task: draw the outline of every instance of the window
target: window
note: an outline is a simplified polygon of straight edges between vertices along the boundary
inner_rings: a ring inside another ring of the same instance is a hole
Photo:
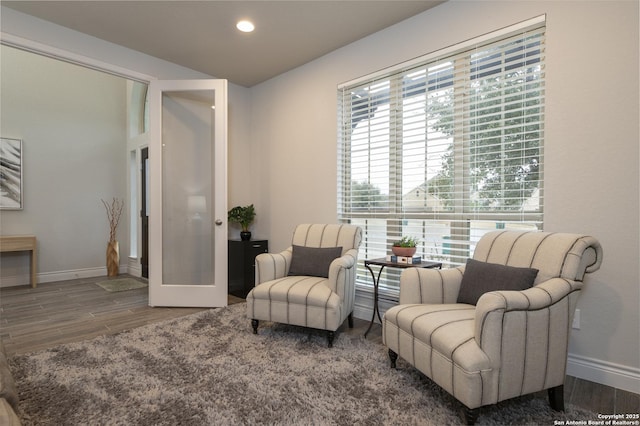
[[[544,30],[544,17],[540,17],[366,77],[339,86],[339,152],[338,213],[340,220],[360,225],[364,232],[358,283],[372,285],[362,265],[363,259],[385,257],[394,241],[406,234],[422,240],[417,252],[428,259],[442,261],[446,267],[462,264],[472,255],[475,244],[484,233],[497,229],[541,229],[543,221]],[[399,272],[392,269],[380,278],[381,288],[393,292]]]

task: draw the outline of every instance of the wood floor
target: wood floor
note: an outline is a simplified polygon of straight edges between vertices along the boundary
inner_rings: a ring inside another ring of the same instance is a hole
[[[112,293],[107,292],[95,284],[108,278],[99,277],[41,284],[36,289],[26,286],[0,288],[0,337],[9,356],[35,351],[70,342],[84,340],[107,334],[111,334],[140,326],[186,315],[204,310],[200,308],[153,308],[148,306],[148,289],[144,288]],[[602,414],[640,413],[640,395],[568,376],[565,382],[565,402]],[[353,330],[343,326],[339,332],[358,334],[363,334],[369,325],[367,321],[355,319]],[[382,344],[380,326],[375,324],[368,336],[369,340]],[[229,295],[229,303],[240,303],[244,300]],[[545,391],[539,397],[546,397]]]

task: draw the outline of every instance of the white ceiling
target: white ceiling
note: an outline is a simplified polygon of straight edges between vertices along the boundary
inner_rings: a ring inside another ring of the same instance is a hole
[[[355,0],[245,1],[241,0],[229,1],[11,1],[3,0],[2,5],[13,9],[104,40],[244,86],[249,87],[306,63],[323,55],[442,3],[444,1],[400,0]],[[239,32],[234,26],[239,19],[251,19],[255,24],[256,30],[249,34]]]

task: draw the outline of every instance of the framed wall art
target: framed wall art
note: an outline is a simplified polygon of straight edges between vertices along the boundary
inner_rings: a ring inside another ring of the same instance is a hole
[[[0,209],[7,210],[19,210],[23,208],[23,190],[22,186],[23,176],[23,161],[22,140],[6,138],[0,138]]]

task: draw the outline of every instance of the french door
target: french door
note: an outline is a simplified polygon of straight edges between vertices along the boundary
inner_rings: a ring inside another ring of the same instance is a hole
[[[149,86],[150,132],[149,159],[150,163],[149,268],[149,302],[150,306],[219,307],[227,305],[227,84],[226,80],[153,80]]]

